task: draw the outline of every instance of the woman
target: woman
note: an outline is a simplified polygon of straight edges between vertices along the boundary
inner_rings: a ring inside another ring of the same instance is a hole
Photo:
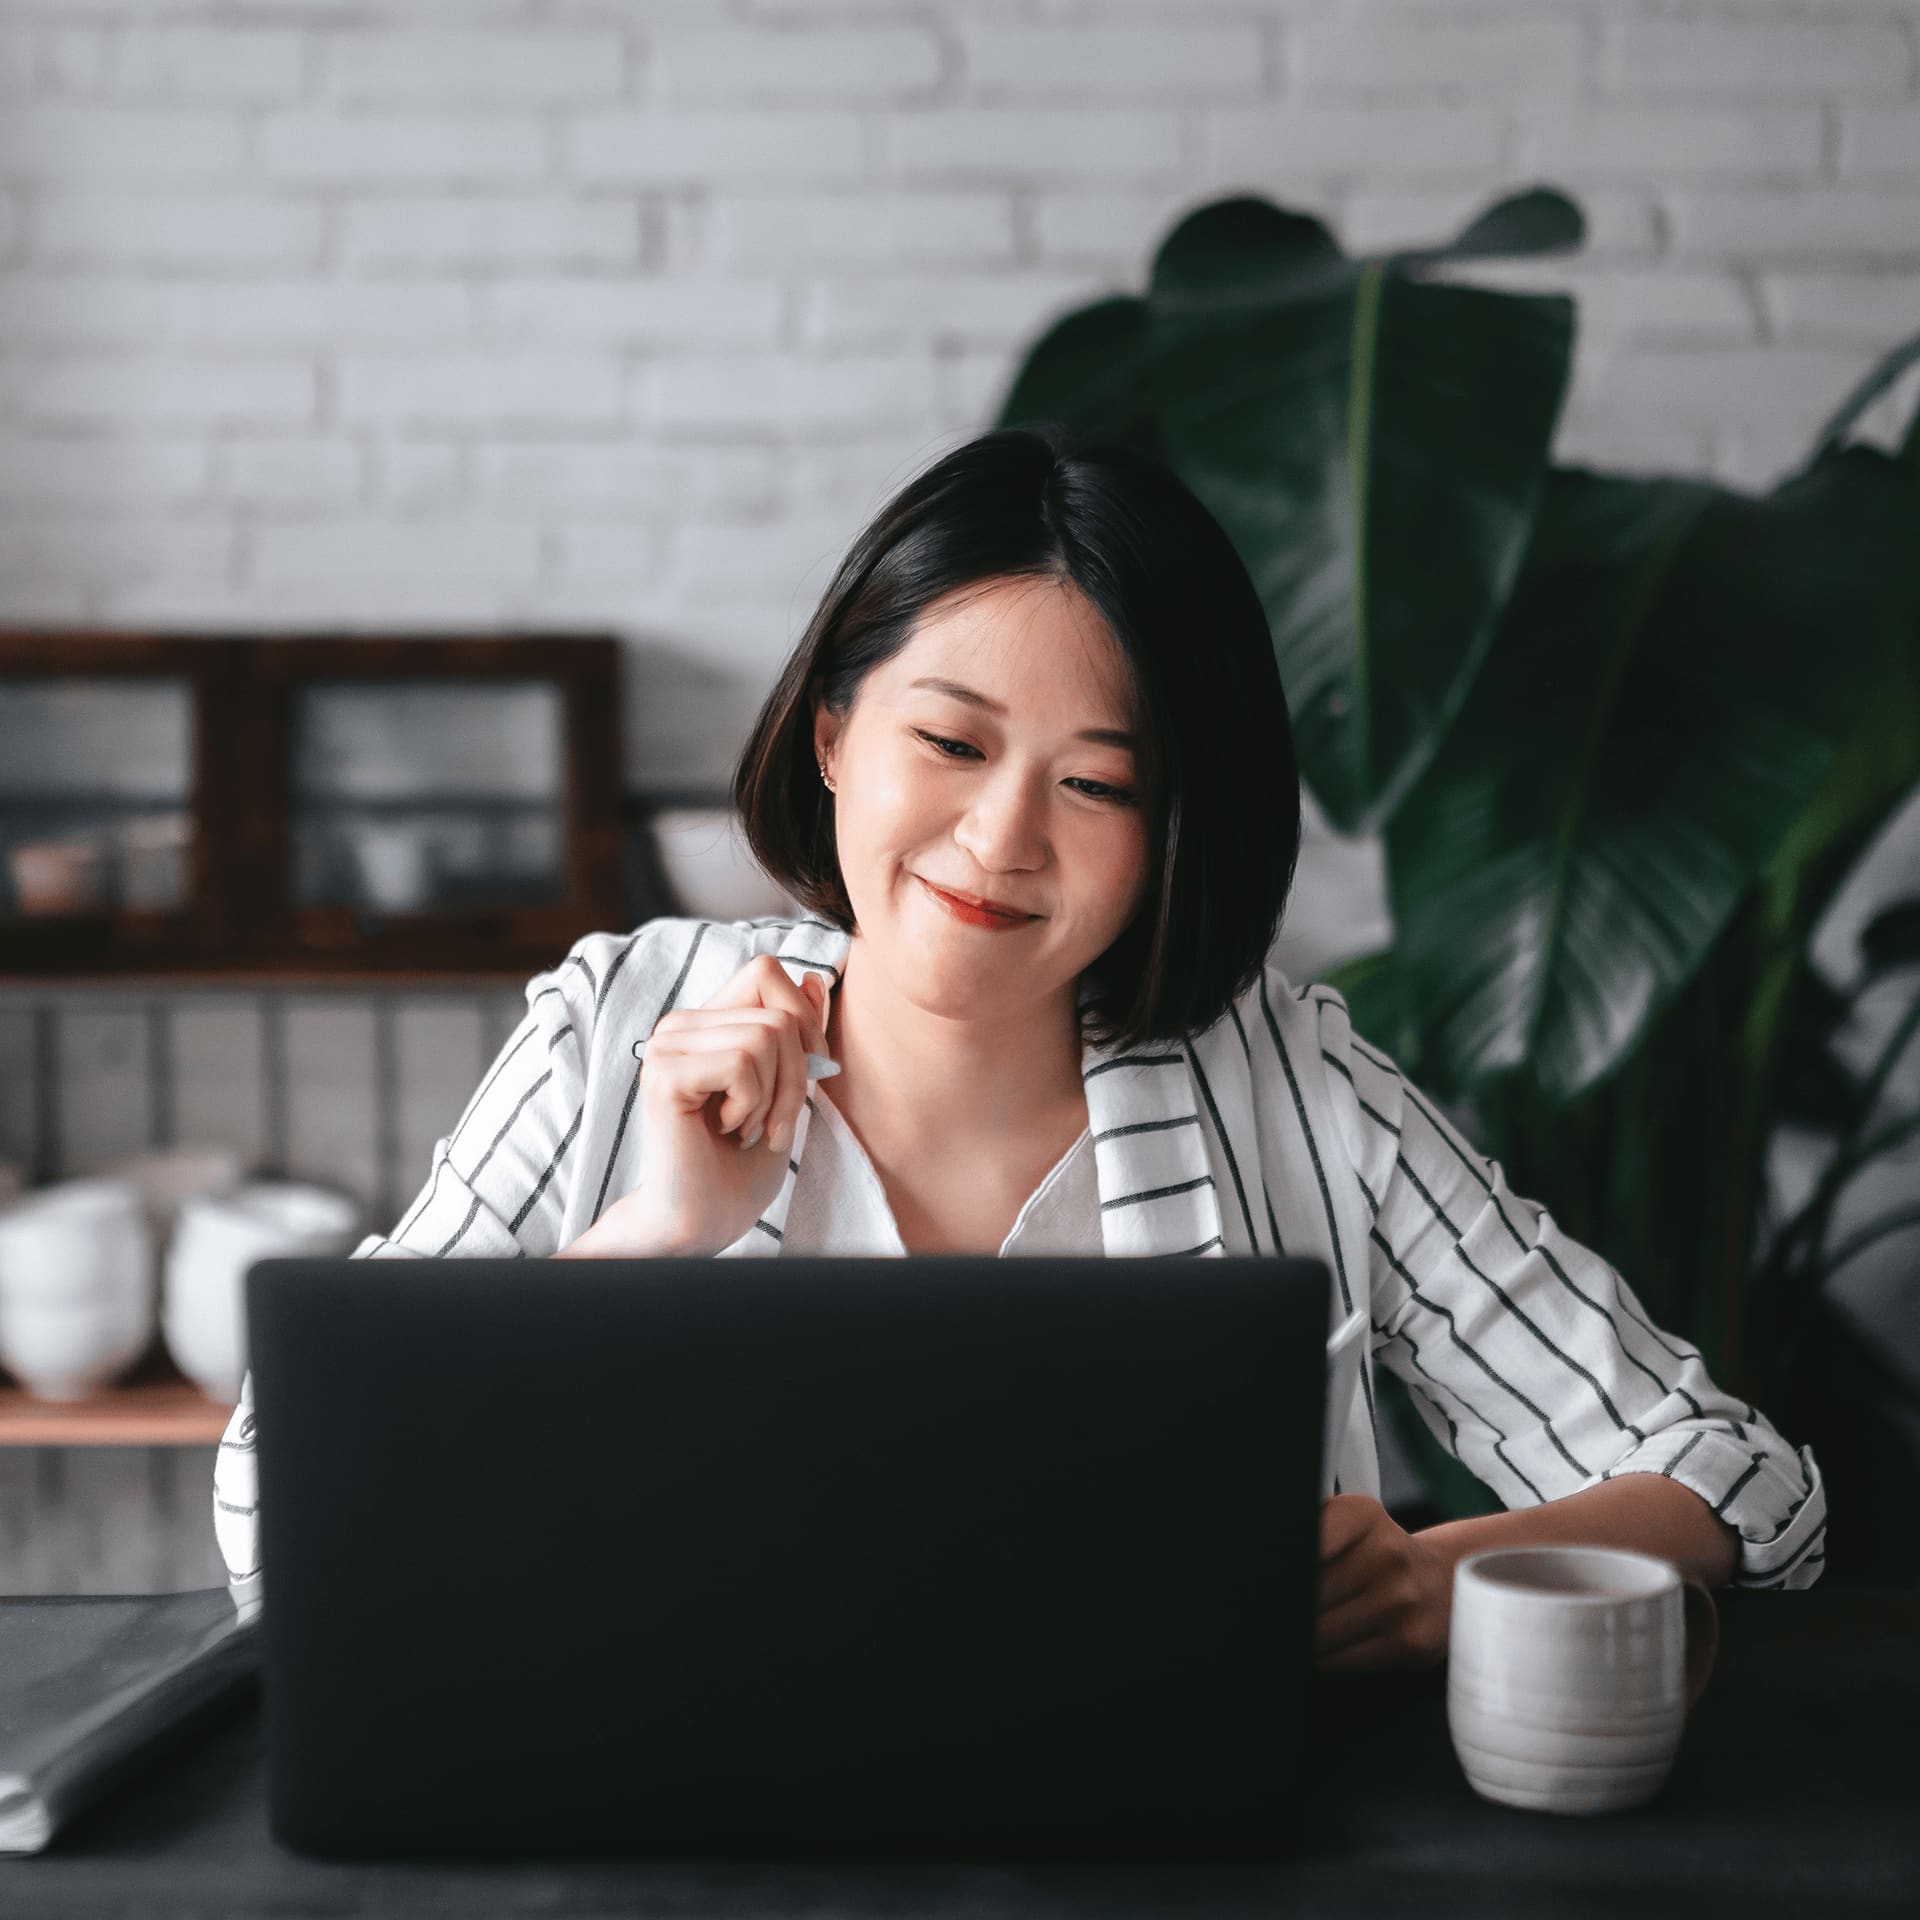
[[[1656,1553],[1707,1584],[1806,1587],[1824,1562],[1825,1489],[1813,1456],[1713,1384],[1695,1350],[1652,1325],[1622,1278],[1507,1182],[1352,1025],[1338,991],[1290,982],[1270,956],[1298,857],[1300,798],[1289,720],[1261,602],[1239,556],[1197,498],[1159,464],[1039,425],[989,433],[938,461],[891,500],[854,543],[761,713],[735,775],[734,796],[756,855],[806,911],[742,923],[660,918],[629,934],[592,933],[526,988],[528,1013],[435,1157],[427,1185],[391,1235],[368,1237],[356,1257],[1033,1253],[1313,1255],[1331,1272],[1333,1324],[1364,1311],[1370,1329],[1355,1397],[1331,1411],[1333,1492],[1322,1511],[1317,1659],[1328,1672],[1433,1664],[1445,1657],[1453,1564],[1488,1545],[1606,1543]],[[1397,1373],[1434,1434],[1508,1509],[1407,1534],[1379,1503],[1372,1366]],[[215,1521],[241,1606],[257,1605],[250,1375],[220,1456]],[[807,1053],[829,1055],[838,1072],[809,1084]]]

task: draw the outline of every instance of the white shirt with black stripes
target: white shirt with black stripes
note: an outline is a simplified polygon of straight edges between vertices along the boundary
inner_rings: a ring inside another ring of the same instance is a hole
[[[1335,1491],[1380,1494],[1373,1368],[1398,1375],[1433,1436],[1511,1509],[1557,1499],[1626,1472],[1664,1473],[1695,1492],[1740,1534],[1737,1587],[1809,1587],[1824,1564],[1826,1488],[1810,1449],[1791,1445],[1758,1410],[1717,1388],[1693,1346],[1653,1325],[1625,1280],[1507,1180],[1385,1056],[1353,1032],[1343,996],[1322,984],[1294,987],[1271,959],[1253,984],[1205,1034],[1137,1052],[1082,1050],[1089,1126],[1030,1196],[999,1252],[1101,1252],[1112,1257],[1273,1253],[1319,1257],[1332,1274],[1330,1331],[1363,1306],[1371,1328],[1355,1394],[1331,1453]],[[391,1234],[367,1236],[353,1257],[544,1256],[577,1239],[638,1177],[635,1047],[672,1006],[701,1006],[757,954],[774,953],[796,981],[811,967],[836,987],[850,936],[813,917],[726,921],[664,916],[628,934],[592,933],[526,986],[527,1010],[449,1135],[437,1141],[427,1182]],[[877,1176],[853,1133],[816,1088],[798,1123],[782,1188],[762,1216],[717,1257],[777,1257],[783,1251],[905,1253]],[[216,1535],[243,1614],[260,1605],[251,1374],[216,1458]]]

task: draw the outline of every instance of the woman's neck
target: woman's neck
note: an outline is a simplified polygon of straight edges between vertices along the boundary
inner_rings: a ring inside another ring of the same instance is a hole
[[[847,954],[829,1017],[829,1049],[843,1071],[828,1083],[833,1102],[872,1151],[889,1157],[965,1150],[965,1142],[1020,1138],[1059,1128],[1067,1116],[1086,1110],[1076,998],[1072,986],[1054,1007],[1026,1008],[998,1022],[964,1021],[932,1015],[890,991],[887,982],[871,972],[857,936]]]

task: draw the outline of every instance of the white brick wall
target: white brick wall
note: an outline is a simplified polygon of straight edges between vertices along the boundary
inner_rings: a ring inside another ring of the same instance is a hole
[[[1248,189],[1321,212],[1354,247],[1438,238],[1504,188],[1552,179],[1582,198],[1594,242],[1576,265],[1487,269],[1503,285],[1574,284],[1584,323],[1561,451],[1625,465],[1702,467],[1755,484],[1778,472],[1873,353],[1920,322],[1920,0],[620,0],[296,0],[236,10],[208,0],[0,0],[0,620],[62,610],[96,623],[601,622],[632,635],[627,776],[635,786],[711,786],[809,607],[788,558],[846,539],[891,483],[985,422],[1020,345],[1062,309],[1139,278],[1171,219],[1208,196]],[[661,699],[679,650],[721,709],[690,727]]]
[[[1068,306],[1139,282],[1171,220],[1208,197],[1249,190],[1322,214],[1353,249],[1440,240],[1502,191],[1546,180],[1582,201],[1592,238],[1576,261],[1478,268],[1487,284],[1574,286],[1583,322],[1559,449],[1566,458],[1764,483],[1785,469],[1863,368],[1920,324],[1920,0],[270,0],[0,0],[0,620],[167,626],[605,626],[625,634],[628,784],[718,789],[745,727],[846,542],[892,486],[986,422],[1021,345]],[[1386,933],[1376,848],[1310,831],[1291,927],[1303,969]],[[365,1183],[375,1171],[337,1154],[357,1108],[323,1077],[363,1051],[364,1011],[290,1024],[315,1124],[311,1170]],[[1920,811],[1878,868],[1880,894],[1920,889]],[[51,1585],[133,1577],[48,1564]]]

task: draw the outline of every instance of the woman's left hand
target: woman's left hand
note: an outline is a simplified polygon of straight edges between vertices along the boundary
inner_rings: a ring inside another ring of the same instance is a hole
[[[1448,1648],[1452,1568],[1444,1559],[1400,1527],[1377,1499],[1359,1493],[1326,1498],[1321,1512],[1316,1659],[1320,1672],[1341,1673],[1442,1664]]]

